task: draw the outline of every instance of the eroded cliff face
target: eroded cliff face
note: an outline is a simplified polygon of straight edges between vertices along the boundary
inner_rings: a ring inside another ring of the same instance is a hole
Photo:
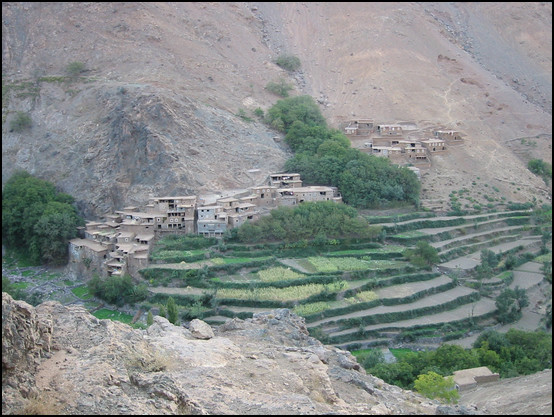
[[[80,306],[64,306],[57,302],[46,302],[34,308],[3,293],[2,337],[3,351],[2,388],[2,414],[13,414],[35,411],[63,414],[396,414],[474,413],[469,407],[444,407],[417,394],[389,385],[365,372],[350,353],[321,343],[309,336],[303,319],[284,309],[258,314],[247,320],[234,319],[214,328],[199,320],[194,320],[185,326],[175,326],[157,315],[148,330],[138,330],[119,322],[97,319]]]

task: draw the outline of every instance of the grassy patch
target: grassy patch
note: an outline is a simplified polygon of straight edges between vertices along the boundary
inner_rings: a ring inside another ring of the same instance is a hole
[[[272,282],[286,280],[290,280],[304,278],[306,275],[298,273],[289,268],[281,267],[275,267],[259,271],[257,274],[259,278],[262,282]]]
[[[390,351],[397,360],[399,361],[403,360],[401,359],[406,356],[406,354],[414,352],[410,349],[404,348],[391,348]]]
[[[79,298],[84,300],[93,298],[92,297],[92,296],[89,292],[88,287],[83,285],[72,289],[72,293]]]
[[[133,318],[131,315],[108,309],[102,308],[92,314],[99,319],[109,319],[119,321],[128,324],[130,324]]]

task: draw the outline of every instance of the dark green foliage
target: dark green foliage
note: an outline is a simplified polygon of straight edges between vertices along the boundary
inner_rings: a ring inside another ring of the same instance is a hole
[[[528,163],[528,169],[536,175],[542,177],[544,181],[548,184],[548,183],[552,178],[552,166],[550,163],[546,162],[541,159],[531,159]]]
[[[167,304],[167,319],[173,324],[177,324],[178,318],[178,309],[176,304],[174,298],[170,296],[168,299]]]
[[[315,101],[309,96],[301,96],[278,101],[268,112],[266,122],[276,129],[285,133],[285,140],[296,155],[285,163],[285,171],[300,173],[305,184],[331,185],[339,188],[345,203],[360,208],[374,208],[394,205],[400,203],[419,204],[420,184],[415,174],[407,168],[394,165],[387,159],[366,154],[356,149],[351,148],[349,139],[341,132],[335,129],[329,129]]]
[[[147,315],[147,319],[146,321],[148,326],[152,325],[153,323],[153,315],[151,311],[149,311]]]
[[[426,241],[419,241],[414,249],[410,249],[405,251],[405,255],[408,260],[413,264],[418,267],[424,268],[428,268],[440,261],[437,249],[432,246]]]
[[[129,275],[119,276],[111,276],[105,279],[100,278],[97,274],[88,283],[88,288],[90,293],[106,301],[111,304],[114,304],[120,307],[127,303],[133,304],[146,299],[148,291],[145,284],[134,285],[132,279]]]
[[[288,71],[295,71],[299,69],[301,65],[300,59],[297,57],[292,55],[282,54],[284,55],[280,55],[276,60],[275,63],[282,68]]]
[[[510,329],[506,334],[490,330],[483,332],[476,340],[472,349],[465,349],[457,345],[444,344],[435,350],[415,352],[409,352],[398,358],[396,363],[388,363],[379,362],[372,367],[366,369],[369,373],[382,379],[387,383],[397,385],[406,389],[414,389],[414,383],[418,375],[433,372],[443,377],[450,375],[457,370],[483,366],[487,366],[491,371],[500,373],[501,378],[507,378],[535,373],[544,369],[552,369],[552,338],[550,334],[541,331],[529,332],[514,329]]]
[[[496,299],[495,303],[497,308],[497,320],[503,324],[512,323],[518,320],[522,315],[521,310],[529,304],[528,298],[524,290],[516,286],[515,289],[506,288],[502,292]]]
[[[405,362],[397,362],[389,364],[379,363],[375,367],[371,368],[370,373],[374,376],[382,379],[389,384],[396,385],[405,389],[409,389],[412,387],[415,376],[414,375],[414,368],[409,364]]]
[[[294,207],[283,206],[271,211],[270,216],[265,216],[255,222],[244,223],[238,230],[237,235],[238,241],[254,243],[263,240],[284,240],[288,242],[295,242],[304,239],[312,239],[319,235],[329,238],[335,238],[347,236],[354,237],[370,237],[377,233],[363,218],[359,217],[356,210],[349,206],[327,201],[320,202],[306,202]]]
[[[21,251],[29,256],[34,263],[43,263],[62,264],[67,262],[68,241],[77,235],[77,226],[84,225],[84,220],[78,215],[73,203],[74,199],[69,195],[57,192],[53,184],[34,177],[24,171],[17,171],[7,182],[2,193],[2,238],[6,247]]]
[[[379,363],[383,363],[385,360],[383,352],[379,349],[368,349],[361,354],[357,357],[357,361],[366,369],[372,368],[378,365]]]
[[[10,131],[21,132],[26,129],[32,127],[32,122],[31,118],[28,114],[24,112],[18,111],[14,117],[10,122]]]
[[[287,132],[294,121],[299,121],[309,126],[326,126],[326,122],[313,98],[309,96],[299,96],[276,101],[278,102],[270,108],[266,116],[266,121],[275,128],[283,132]]]

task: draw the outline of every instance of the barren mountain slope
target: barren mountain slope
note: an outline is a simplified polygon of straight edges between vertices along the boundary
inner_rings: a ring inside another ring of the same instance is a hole
[[[263,89],[268,82],[290,76],[272,62],[281,52],[299,56],[303,69],[289,79],[296,83],[296,94],[308,94],[318,100],[331,127],[353,117],[369,117],[380,123],[402,121],[415,122],[419,128],[438,126],[460,130],[465,134],[465,144],[433,159],[433,166],[423,173],[423,199],[447,202],[449,193],[471,185],[482,194],[494,186],[507,201],[549,200],[552,190],[525,168],[530,157],[551,161],[552,3],[200,3],[3,3],[3,84],[12,87],[3,98],[3,184],[15,168],[24,168],[41,177],[50,179],[76,197],[87,215],[98,214],[130,204],[142,204],[149,194],[159,195],[209,192],[261,184],[270,172],[280,171],[290,153],[261,122],[248,122],[235,115],[242,109],[249,118],[256,107],[266,110],[280,98]],[[88,70],[80,82],[39,81],[38,89],[16,90],[22,81],[62,75],[69,62],[84,62]],[[8,130],[16,111],[29,112],[33,121],[33,129],[19,133]]]
[[[466,134],[465,146],[433,159],[433,166],[423,177],[423,198],[447,200],[449,192],[471,185],[472,181],[497,187],[508,200],[524,201],[534,195],[546,202],[551,189],[525,169],[531,156],[551,162],[552,56],[552,24],[551,3],[393,3],[259,3],[260,13],[276,27],[282,24],[285,37],[277,38],[289,52],[301,58],[305,84],[304,91],[324,103],[323,112],[333,125],[354,117],[371,118],[380,123],[403,121],[415,122],[419,127],[438,126],[459,130]],[[531,138],[535,143],[530,152],[513,152],[530,148],[520,143],[521,138]]]

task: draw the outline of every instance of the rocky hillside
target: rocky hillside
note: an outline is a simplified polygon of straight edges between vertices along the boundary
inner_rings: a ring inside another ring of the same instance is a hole
[[[317,100],[331,127],[354,117],[372,118],[379,123],[413,122],[419,127],[441,127],[460,130],[466,135],[464,146],[433,159],[433,166],[423,173],[423,201],[444,201],[451,192],[475,183],[475,187],[495,187],[507,201],[551,200],[551,187],[526,169],[527,160],[537,157],[551,163],[552,100],[552,3],[246,3],[28,3],[2,2],[2,61],[3,83],[2,110],[2,183],[19,167],[54,183],[76,197],[86,217],[98,216],[126,205],[143,204],[149,195],[208,193],[262,184],[270,172],[280,171],[291,153],[253,113],[256,108],[267,110],[280,98],[265,89],[266,83],[284,78],[296,86],[292,94],[307,94]],[[290,75],[273,62],[282,52],[299,57],[302,68]],[[19,111],[31,116],[32,127],[18,132],[9,127]],[[76,77],[67,77],[66,68],[73,62],[84,64],[84,71]]]
[[[2,414],[211,414],[222,415],[391,414],[401,415],[464,414],[552,414],[551,370],[482,386],[462,396],[459,405],[445,405],[391,385],[366,373],[349,352],[326,345],[309,336],[303,319],[284,309],[255,314],[251,320],[234,319],[214,328],[197,319],[178,327],[157,315],[148,330],[134,329],[123,323],[97,319],[80,306],[65,306],[55,301],[48,301],[35,307],[2,293]]]
[[[80,307],[65,307],[57,302],[47,302],[35,307],[2,294],[2,414],[40,413],[45,414],[303,414],[434,414],[442,409],[458,413],[470,408],[446,407],[367,375],[349,352],[323,345],[308,335],[303,320],[284,309],[261,314],[244,321],[236,319],[214,329],[198,319],[188,323],[188,328],[175,326],[158,316],[148,330],[135,330],[124,324],[107,320],[99,320]]]

